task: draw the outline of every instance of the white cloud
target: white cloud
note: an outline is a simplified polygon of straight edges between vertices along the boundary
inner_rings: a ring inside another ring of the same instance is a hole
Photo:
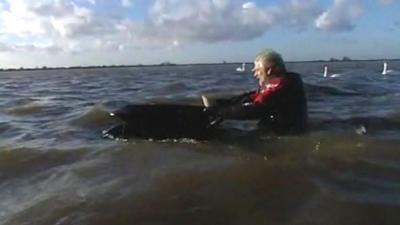
[[[122,0],[115,6],[102,12],[95,10],[105,5],[110,6],[110,2],[105,0],[6,0],[5,6],[0,5],[0,24],[3,43],[0,47],[0,51],[44,51],[54,53],[63,51],[76,54],[82,51],[99,50],[127,51],[132,48],[149,47],[177,48],[188,43],[197,42],[213,43],[224,41],[236,41],[249,40],[260,37],[274,27],[279,26],[287,26],[304,29],[312,28],[316,25],[319,30],[348,30],[353,27],[352,20],[361,14],[361,2],[354,0],[336,0],[331,8],[322,14],[318,0],[284,0],[273,6],[261,6],[252,1],[232,0],[154,0],[147,15],[142,20],[135,20],[126,15],[119,14],[115,16],[112,11],[122,7],[131,7],[134,1],[130,0]]]
[[[27,1],[20,0],[8,1],[9,6],[9,10],[5,11],[4,8],[0,14],[1,18],[0,21],[2,28],[3,33],[19,35],[19,36],[30,35],[44,34],[45,32],[44,24],[36,16],[30,9],[33,8],[33,4],[27,4],[26,5]]]
[[[159,41],[162,43],[172,43],[176,40],[182,43],[193,41],[199,41],[214,42],[224,40],[237,40],[244,39],[246,35],[253,36],[248,32],[245,31],[241,25],[242,8],[227,1],[221,0],[217,1],[213,0],[205,0],[201,1],[191,0],[157,0],[151,9],[150,18],[142,27],[140,35],[151,38],[155,42]]]
[[[121,0],[121,5],[124,7],[128,8],[133,6],[133,1],[131,0]]]
[[[2,29],[3,36],[6,35],[12,38],[14,36],[17,40],[21,40],[24,42],[13,41],[12,48],[17,51],[43,49],[52,53],[57,52],[61,49],[69,51],[68,42],[80,42],[84,43],[85,38],[93,36],[104,36],[114,31],[115,29],[112,18],[103,18],[97,15],[94,10],[78,5],[79,1],[65,0],[39,0],[35,1],[25,0],[7,0],[8,9],[0,11],[0,25]],[[23,47],[28,39],[35,48],[29,48]],[[97,2],[93,0],[86,0],[82,2],[87,2],[93,6]],[[45,46],[36,43],[36,41],[51,43]]]
[[[242,4],[242,8],[245,9],[256,8],[256,3],[252,2],[247,2]]]
[[[322,11],[319,6],[318,0],[291,0],[280,12],[280,19],[287,24],[295,27],[302,28],[309,26],[313,26],[313,21]]]
[[[37,52],[56,53],[61,52],[62,50],[60,46],[52,45],[34,44],[36,43],[29,44],[23,43],[25,44],[16,44],[12,46],[2,43],[0,43],[0,53],[3,52]]]
[[[207,0],[200,1],[194,0],[157,0],[152,9],[150,22],[146,24],[148,35],[154,38],[164,39],[166,38],[171,40],[178,39],[182,42],[195,41],[208,42],[248,40],[261,36],[272,27],[284,24],[307,26],[311,25],[313,20],[320,13],[318,1],[314,0],[301,1],[297,0],[285,1],[285,3],[276,7],[259,7],[253,2],[247,2],[220,0],[219,1]]]
[[[0,42],[0,53],[3,52],[7,52],[12,50],[9,46],[5,44]]]
[[[90,4],[95,5],[96,3],[96,1],[94,0],[87,0]]]
[[[357,18],[362,15],[363,11],[363,5],[361,0],[335,0],[333,6],[323,13],[315,20],[315,24],[318,29],[326,31],[348,31],[354,29],[355,25],[354,26],[353,20]]]

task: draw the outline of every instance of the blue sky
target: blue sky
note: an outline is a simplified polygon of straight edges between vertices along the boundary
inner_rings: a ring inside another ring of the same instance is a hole
[[[340,58],[347,56],[356,59],[391,58],[400,58],[400,0],[273,0],[267,1],[217,0],[58,0],[0,0],[0,68],[22,67],[129,64],[156,64],[167,61],[178,63],[200,63],[252,61],[255,54],[265,48],[272,48],[281,53],[285,59],[290,61],[328,59],[332,57]]]

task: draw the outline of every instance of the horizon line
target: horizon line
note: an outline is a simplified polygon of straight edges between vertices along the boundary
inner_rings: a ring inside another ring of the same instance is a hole
[[[58,70],[79,69],[84,69],[105,68],[109,68],[144,67],[148,67],[171,66],[180,66],[203,65],[215,65],[236,64],[240,64],[244,63],[253,64],[253,62],[225,62],[225,61],[217,63],[172,63],[167,61],[162,63],[154,64],[119,64],[103,65],[73,66],[60,66],[50,67],[46,66],[28,67],[27,68],[23,67],[0,68],[0,72],[13,71],[20,71],[43,70]],[[285,61],[285,63],[317,63],[321,62],[332,63],[358,61],[396,61],[400,60],[400,58],[382,59],[384,58],[374,59],[352,59],[348,58],[338,59],[332,57],[331,59],[327,60],[309,60],[289,61]]]

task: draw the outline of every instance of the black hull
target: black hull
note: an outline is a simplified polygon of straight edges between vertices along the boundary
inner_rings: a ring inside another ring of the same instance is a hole
[[[176,138],[185,138],[206,139],[210,136],[218,118],[212,115],[205,110],[203,106],[163,104],[161,105],[128,105],[110,114],[111,115],[123,121],[119,124],[115,125],[102,133],[105,137],[125,139],[132,137],[143,138],[161,139]]]

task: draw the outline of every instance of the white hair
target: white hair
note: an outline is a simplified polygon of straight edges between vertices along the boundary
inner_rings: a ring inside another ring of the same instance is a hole
[[[260,63],[264,68],[267,68],[273,66],[277,67],[280,71],[284,73],[286,72],[286,68],[283,60],[280,54],[275,51],[271,49],[265,49],[256,55],[255,61],[256,63]]]

